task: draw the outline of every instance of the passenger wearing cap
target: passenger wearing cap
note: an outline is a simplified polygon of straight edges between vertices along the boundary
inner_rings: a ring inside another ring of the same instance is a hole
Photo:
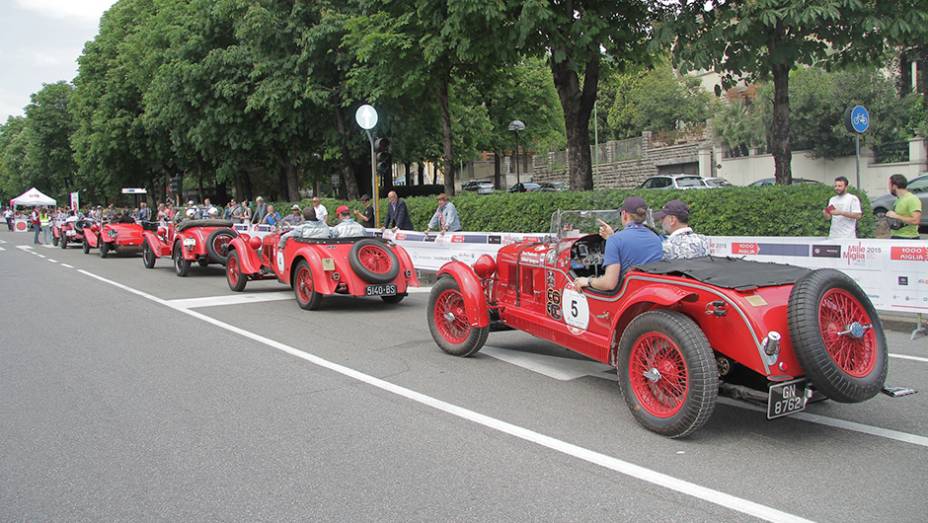
[[[333,238],[338,238],[361,237],[365,236],[365,231],[363,226],[356,222],[351,217],[351,212],[348,206],[342,205],[337,208],[336,213],[337,225],[331,228],[331,233]]]
[[[362,212],[355,210],[352,212],[362,226],[366,228],[375,228],[375,215],[373,206],[369,195],[365,194],[360,197],[360,200],[364,206],[364,211]]]
[[[708,256],[710,252],[709,241],[703,236],[695,233],[689,226],[689,209],[686,203],[680,200],[671,200],[665,204],[661,211],[654,214],[654,219],[660,221],[663,230],[668,236],[663,243],[664,260],[668,261],[672,260],[687,259]]]
[[[291,208],[291,213],[286,216],[281,220],[281,224],[285,225],[294,226],[299,225],[303,223],[303,218],[301,214],[300,207],[294,203]]]
[[[605,273],[598,277],[580,277],[573,281],[578,288],[588,287],[600,291],[613,291],[617,289],[626,272],[633,267],[661,260],[663,256],[661,239],[652,231],[644,225],[648,211],[646,202],[642,198],[633,196],[625,199],[621,210],[622,230],[608,237],[605,244],[604,261]]]

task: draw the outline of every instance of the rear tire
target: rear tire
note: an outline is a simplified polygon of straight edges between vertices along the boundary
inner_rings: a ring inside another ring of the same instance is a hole
[[[142,255],[143,263],[146,269],[150,269],[154,268],[156,262],[156,258],[153,250],[149,243],[146,240],[143,244]]]
[[[229,251],[228,248],[229,242],[238,235],[233,229],[217,229],[210,234],[207,240],[207,250],[209,257],[213,262],[225,265],[227,260]],[[228,238],[227,240],[223,240],[223,237]]]
[[[109,253],[110,249],[109,244],[103,241],[101,237],[98,237],[98,242],[100,254],[100,258],[106,258]]]
[[[53,246],[57,247],[59,244],[59,239],[57,236],[53,236]]]
[[[322,295],[314,290],[314,287],[311,268],[306,260],[301,260],[297,265],[292,276],[292,285],[298,305],[305,310],[317,310],[321,304]]]
[[[63,249],[67,249],[67,244],[68,242],[66,238],[62,237],[61,241],[60,242],[60,247]]]
[[[227,283],[232,291],[241,292],[245,289],[248,277],[240,272],[240,264],[238,254],[232,249],[227,257],[226,268]]]
[[[479,351],[486,342],[489,332],[489,326],[481,328],[473,327],[470,323],[471,319],[467,317],[464,299],[457,282],[452,277],[446,276],[439,279],[431,290],[427,312],[427,320],[431,335],[441,350],[450,355],[462,357],[468,357]]]
[[[638,315],[628,326],[620,338],[617,367],[618,381],[628,407],[637,421],[647,429],[671,438],[685,437],[702,427],[713,413],[719,388],[718,371],[713,352],[704,334],[693,320],[678,311],[658,310]]]
[[[177,276],[182,277],[186,277],[189,272],[191,264],[189,260],[184,259],[181,250],[181,246],[179,243],[175,245],[175,247],[173,254],[175,269]]]
[[[795,284],[789,298],[788,313],[789,327],[795,353],[806,374],[817,390],[833,400],[846,403],[860,402],[875,396],[883,387],[888,369],[888,351],[885,338],[879,318],[869,298],[851,278],[838,270],[822,269],[811,272]],[[860,329],[857,333],[851,332],[855,327]]]

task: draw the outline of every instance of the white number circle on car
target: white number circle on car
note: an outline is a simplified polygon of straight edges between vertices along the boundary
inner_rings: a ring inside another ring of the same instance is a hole
[[[279,272],[282,273],[284,272],[285,262],[283,252],[279,251],[277,253],[276,260]]]
[[[589,309],[587,300],[584,294],[568,287],[563,290],[561,303],[562,309],[562,314],[567,324],[580,329],[586,330],[589,323]]]

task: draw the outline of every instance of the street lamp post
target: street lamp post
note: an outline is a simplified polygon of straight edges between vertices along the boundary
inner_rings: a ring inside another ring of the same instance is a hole
[[[516,164],[517,185],[521,183],[520,181],[519,148],[519,133],[525,129],[525,124],[520,120],[514,120],[508,125],[508,130],[514,132],[516,141],[516,151],[514,157]]]
[[[376,154],[374,140],[371,131],[376,125],[378,121],[378,114],[374,107],[366,104],[359,107],[356,112],[356,121],[361,128],[364,129],[369,140],[371,151],[371,163],[372,189],[371,193],[374,201],[375,219],[375,227],[379,226],[380,222],[379,209],[379,185],[377,180],[376,163]]]

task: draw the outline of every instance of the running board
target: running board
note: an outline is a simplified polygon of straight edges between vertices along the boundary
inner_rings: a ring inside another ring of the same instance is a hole
[[[886,395],[893,398],[898,398],[913,395],[917,393],[917,391],[911,388],[905,387],[883,387],[881,392]]]

